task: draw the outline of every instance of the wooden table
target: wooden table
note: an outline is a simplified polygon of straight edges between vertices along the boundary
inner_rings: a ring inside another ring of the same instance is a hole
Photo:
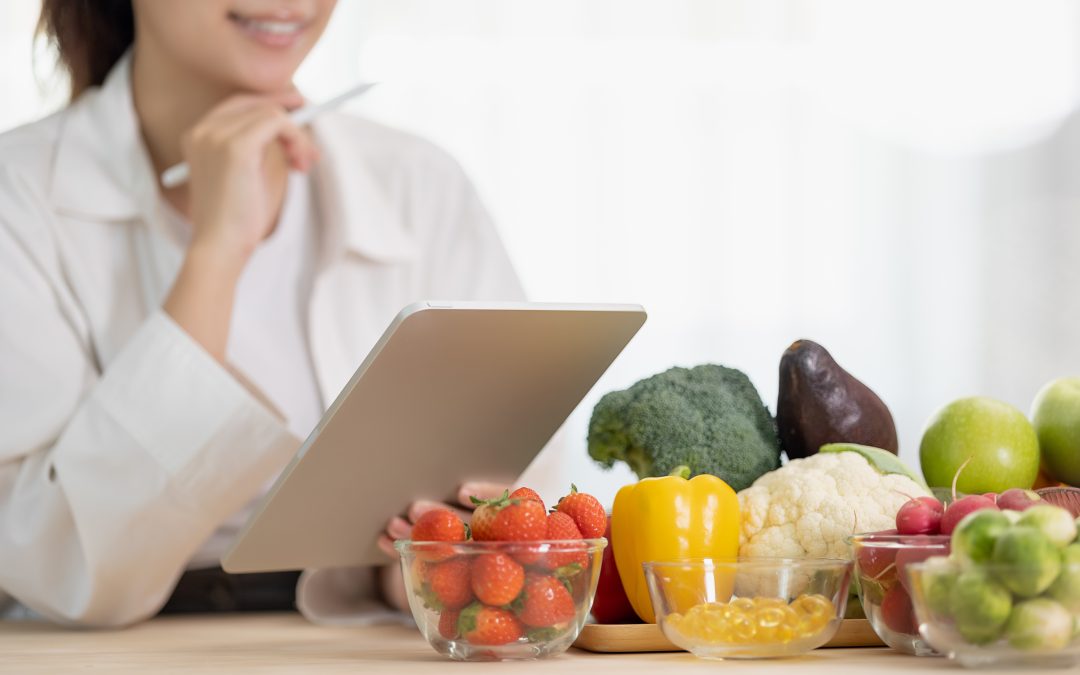
[[[574,649],[558,657],[534,662],[460,664],[440,657],[425,643],[415,628],[399,626],[351,628],[314,626],[295,614],[265,614],[158,618],[130,629],[118,631],[71,631],[40,624],[0,623],[0,673],[179,673],[202,672],[235,673],[426,673],[556,673],[563,674],[608,672],[631,673],[701,673],[717,671],[747,673],[790,673],[831,675],[957,669],[943,659],[908,657],[886,649],[821,649],[801,658],[772,661],[736,662],[701,661],[686,653],[598,655]]]

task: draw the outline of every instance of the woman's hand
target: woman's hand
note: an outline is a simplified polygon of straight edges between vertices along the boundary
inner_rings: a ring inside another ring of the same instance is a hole
[[[378,544],[392,562],[379,570],[379,577],[382,593],[385,600],[394,607],[405,611],[408,607],[407,595],[398,561],[398,553],[393,547],[393,540],[410,538],[413,523],[424,513],[436,508],[448,508],[457,512],[466,522],[474,506],[470,498],[474,496],[484,500],[496,498],[508,490],[510,486],[490,483],[465,483],[458,491],[457,499],[459,506],[450,505],[429,501],[416,501],[408,509],[405,517],[394,517],[388,522],[386,530],[379,538]]]
[[[183,153],[190,167],[188,212],[194,228],[191,247],[211,246],[245,260],[259,243],[272,230],[283,199],[288,169],[307,171],[317,159],[318,152],[309,136],[290,119],[288,110],[302,104],[303,100],[296,91],[270,97],[244,95],[231,97],[214,108],[195,125],[182,140]]]
[[[183,140],[183,153],[190,166],[190,184],[169,197],[176,203],[182,203],[193,225],[192,238],[184,261],[163,309],[197,342],[219,361],[224,361],[236,285],[248,259],[260,241],[272,231],[282,203],[289,169],[308,171],[319,155],[309,136],[288,117],[287,109],[302,104],[299,94],[293,92],[272,97],[236,96],[221,103],[196,124]]]

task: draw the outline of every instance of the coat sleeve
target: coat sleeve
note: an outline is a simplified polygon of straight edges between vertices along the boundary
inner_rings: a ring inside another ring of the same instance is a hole
[[[29,219],[0,208],[0,455],[0,589],[33,611],[60,623],[91,626],[125,625],[153,615],[164,602],[189,558],[222,521],[248,501],[288,458],[296,444],[280,420],[163,312],[152,313],[108,364],[100,367],[81,327],[76,303],[66,288],[47,215]]]

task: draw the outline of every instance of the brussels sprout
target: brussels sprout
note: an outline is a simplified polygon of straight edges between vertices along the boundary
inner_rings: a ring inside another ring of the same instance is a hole
[[[950,611],[950,595],[957,578],[957,567],[951,558],[941,557],[935,557],[927,560],[923,565],[922,582],[922,594],[929,608],[934,615],[941,616],[947,616]]]
[[[1070,512],[1063,508],[1047,504],[1038,504],[1023,511],[1017,525],[1032,527],[1040,532],[1057,547],[1062,548],[1073,542],[1077,534],[1077,526]]]
[[[1073,633],[1073,615],[1060,604],[1047,598],[1037,598],[1022,602],[1016,605],[1010,616],[1005,629],[1005,635],[1011,645],[1019,649],[1045,649],[1054,650],[1064,648],[1071,640]]]
[[[961,563],[977,563],[989,560],[993,552],[994,544],[998,537],[1010,527],[1010,520],[1003,512],[989,509],[985,509],[973,512],[960,521],[953,533],[951,543],[951,551]]]
[[[974,644],[985,644],[996,640],[1009,617],[1012,607],[1012,598],[1008,590],[987,574],[979,570],[969,570],[958,575],[952,585],[949,598],[950,610],[957,628],[965,640]]]
[[[1061,554],[1057,547],[1040,532],[1034,528],[1018,525],[1001,534],[995,543],[992,558],[999,580],[1014,593],[1022,597],[1033,597],[1045,591],[1057,577],[1061,567]]]
[[[1062,569],[1058,576],[1049,588],[1047,594],[1062,604],[1065,608],[1074,613],[1080,614],[1080,544],[1073,544],[1062,550]]]

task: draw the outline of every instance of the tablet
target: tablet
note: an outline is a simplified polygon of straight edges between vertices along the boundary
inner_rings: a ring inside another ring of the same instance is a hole
[[[259,505],[221,563],[229,573],[380,564],[387,560],[375,542],[389,520],[418,498],[454,501],[458,487],[465,479],[511,483],[520,475],[646,321],[645,311],[637,305],[571,305],[520,303],[423,302],[408,306],[396,317]]]

